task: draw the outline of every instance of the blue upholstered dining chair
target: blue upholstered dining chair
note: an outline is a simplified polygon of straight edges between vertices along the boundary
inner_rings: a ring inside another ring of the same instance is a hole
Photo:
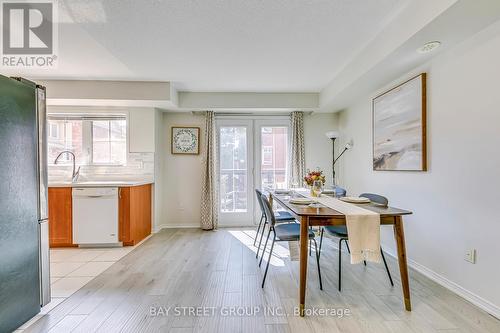
[[[263,236],[265,232],[265,228],[268,223],[268,221],[266,218],[264,207],[261,198],[263,194],[259,189],[255,189],[256,194],[258,203],[261,210],[261,216],[260,220],[254,240],[254,247],[258,236],[260,231],[261,231],[256,258],[258,258],[262,241]],[[280,211],[276,217],[277,223],[290,222],[295,222],[295,218],[289,213],[285,211]],[[267,239],[266,244],[267,246]]]
[[[347,192],[346,193],[346,189],[342,188],[343,187],[336,186],[334,191],[328,191],[323,194],[330,196],[334,196],[332,195],[335,194],[335,197],[345,197]]]
[[[338,197],[345,197],[347,192],[345,191],[347,190],[341,187],[337,186],[335,188],[335,196]]]
[[[321,229],[320,241],[319,250],[319,255],[321,255],[321,250],[323,239],[324,231],[335,237],[339,238],[338,247],[339,254],[338,263],[338,290],[341,291],[341,268],[342,242],[344,241],[347,249],[350,254],[348,242],[348,238],[347,227],[344,225],[341,226],[326,226]],[[368,198],[371,202],[384,207],[388,207],[388,200],[386,197],[376,194],[364,193],[359,196]],[[389,279],[391,285],[394,286],[392,278],[382,248],[380,248],[381,253],[384,265],[388,275]],[[365,267],[366,265],[366,261],[364,261]]]
[[[286,223],[278,224],[271,205],[269,201],[265,195],[262,195],[261,198],[266,218],[269,224],[269,232],[273,231],[273,237],[264,275],[262,282],[262,289],[264,286],[275,242],[292,241],[299,241],[300,237],[300,223]],[[320,287],[322,291],[322,282],[319,261],[319,253],[317,244],[315,239],[315,235],[313,231],[309,230],[308,238],[314,242],[318,272]],[[267,242],[263,249],[262,258],[264,255]]]

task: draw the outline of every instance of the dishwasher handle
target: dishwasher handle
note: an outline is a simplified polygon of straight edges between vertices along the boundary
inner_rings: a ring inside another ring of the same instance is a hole
[[[94,198],[113,197],[117,197],[118,195],[118,188],[108,188],[104,187],[102,188],[73,188],[73,197]]]

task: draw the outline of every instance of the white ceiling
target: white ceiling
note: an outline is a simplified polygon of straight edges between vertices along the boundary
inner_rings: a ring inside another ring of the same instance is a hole
[[[380,32],[411,0],[200,0],[136,1],[132,0],[59,0],[59,61],[57,70],[1,70],[6,75],[12,74],[41,79],[84,79],[172,81],[178,90],[191,91],[311,92],[318,92],[329,83],[342,68]]]

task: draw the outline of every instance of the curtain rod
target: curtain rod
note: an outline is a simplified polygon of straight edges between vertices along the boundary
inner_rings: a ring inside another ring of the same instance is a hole
[[[116,120],[121,120],[126,119],[126,114],[104,114],[106,113],[100,114],[72,114],[52,113],[48,113],[46,118],[57,120]]]
[[[272,117],[281,116],[289,116],[291,113],[291,111],[287,112],[217,112],[216,110],[215,114],[216,118],[218,116],[255,116],[263,117],[268,116]],[[192,114],[197,115],[203,115],[205,111],[192,111]],[[310,115],[314,112],[312,111],[304,111],[302,112],[306,115]]]

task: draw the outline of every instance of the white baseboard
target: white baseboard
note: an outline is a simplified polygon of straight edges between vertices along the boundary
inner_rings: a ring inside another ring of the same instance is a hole
[[[183,228],[200,228],[202,227],[198,224],[185,224],[177,225],[167,224],[163,224],[156,227],[154,233],[156,233],[163,229]]]
[[[230,229],[231,228],[257,228],[258,225],[241,224],[229,225],[224,225],[219,224],[218,227],[219,229],[224,228]]]
[[[161,225],[160,225],[154,229],[153,233],[156,233],[163,229],[186,228],[196,228],[201,229],[201,226],[198,224],[185,224],[175,225],[167,224],[163,224]],[[220,225],[219,223],[218,227],[219,229],[230,228],[255,228],[258,226],[256,225]]]
[[[408,266],[435,282],[446,288],[461,297],[500,320],[500,307],[466,289],[454,282],[437,273],[425,266],[420,264],[412,259],[407,258],[407,262]],[[384,250],[384,252],[397,260],[397,257],[394,253]]]
[[[157,233],[158,232],[162,229],[193,229],[191,228],[201,229],[201,226],[198,224],[160,224],[159,226],[154,229],[153,233]],[[230,228],[257,228],[257,225],[229,225],[219,224],[218,227],[219,229]]]

